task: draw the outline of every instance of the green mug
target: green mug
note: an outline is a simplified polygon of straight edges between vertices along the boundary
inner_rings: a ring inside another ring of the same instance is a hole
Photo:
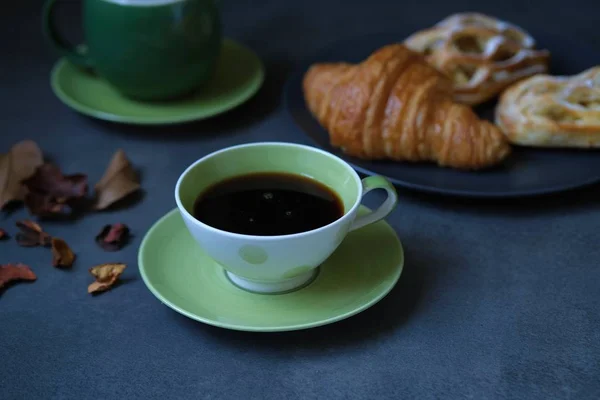
[[[53,21],[53,11],[57,0],[47,0],[43,11],[43,25],[45,34],[60,54],[76,65],[92,70],[125,96],[141,100],[165,100],[185,95],[197,90],[212,77],[221,48],[222,30],[218,9],[214,0],[83,0],[83,21],[85,45],[73,46],[60,36]]]

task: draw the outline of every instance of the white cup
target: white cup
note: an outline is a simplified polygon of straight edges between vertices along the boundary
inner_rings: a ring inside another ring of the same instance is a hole
[[[261,293],[272,293],[285,292],[302,287],[311,282],[317,273],[317,269],[337,248],[349,232],[385,218],[397,205],[397,194],[392,184],[383,177],[371,176],[362,180],[349,164],[328,152],[309,146],[278,142],[261,142],[229,147],[201,158],[188,167],[180,176],[175,187],[175,197],[178,208],[190,233],[206,253],[223,267],[232,282],[243,289]],[[327,186],[338,194],[344,206],[344,215],[328,225],[312,230],[294,234],[274,236],[258,236],[233,233],[214,228],[194,218],[193,213],[194,202],[201,193],[213,184],[232,177],[257,172],[285,172],[312,178]],[[363,196],[373,189],[384,189],[387,193],[387,198],[380,207],[368,214],[356,217]]]

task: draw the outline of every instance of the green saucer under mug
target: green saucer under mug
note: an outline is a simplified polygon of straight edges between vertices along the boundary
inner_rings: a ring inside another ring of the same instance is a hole
[[[163,101],[138,101],[124,96],[98,76],[72,64],[64,58],[57,63],[51,72],[51,86],[57,97],[68,106],[81,113],[93,117],[111,121],[135,124],[163,124],[180,123],[207,118],[227,111],[245,102],[258,91],[264,80],[264,67],[258,56],[249,49],[229,39],[224,39],[215,74],[209,83],[196,93],[173,100]]]
[[[141,275],[149,290],[163,303],[178,312],[192,319],[219,327],[236,330],[269,332],[305,329],[332,323],[352,316],[372,306],[389,293],[400,277],[404,264],[403,248],[394,230],[383,220],[349,233],[340,246],[320,267],[315,279],[302,288],[283,294],[256,294],[237,287],[228,279],[222,267],[205,254],[187,230],[179,211],[175,209],[164,216],[148,231],[140,247],[138,261]],[[358,215],[365,215],[369,210],[362,205]]]

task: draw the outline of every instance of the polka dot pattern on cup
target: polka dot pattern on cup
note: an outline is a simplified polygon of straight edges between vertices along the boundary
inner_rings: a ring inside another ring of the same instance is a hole
[[[246,245],[241,247],[238,253],[241,258],[248,263],[254,265],[259,265],[264,263],[268,260],[268,255],[266,251],[262,248],[258,246],[250,245]]]

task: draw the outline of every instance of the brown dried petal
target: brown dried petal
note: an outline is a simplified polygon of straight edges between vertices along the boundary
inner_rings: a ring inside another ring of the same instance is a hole
[[[26,195],[25,204],[32,215],[36,215],[42,217],[61,215],[68,215],[72,213],[72,208],[66,203],[66,199],[57,199],[46,194],[34,193],[31,192]]]
[[[6,231],[0,228],[0,240],[4,240],[9,238],[9,236],[6,232]]]
[[[41,151],[35,142],[29,140],[25,140],[14,145],[8,153],[4,154],[0,154],[0,209],[4,208],[5,206],[14,201],[21,201],[25,199],[26,189],[21,182],[33,175],[37,167],[43,164],[43,156]]]
[[[30,190],[25,197],[25,203],[31,214],[39,216],[53,216],[59,214],[70,214],[74,205],[79,201],[85,198],[88,189],[87,176],[83,174],[63,175],[59,168],[52,164],[44,164],[37,168],[35,174],[22,182]]]
[[[40,225],[33,221],[29,220],[25,220],[21,221],[17,221],[16,226],[22,231],[16,234],[16,240],[18,245],[26,247],[45,246],[50,246],[52,237],[48,233],[44,232]]]
[[[100,247],[107,251],[116,251],[122,248],[126,244],[129,239],[130,231],[127,225],[120,223],[104,226],[102,230],[96,237],[96,241]]]
[[[52,244],[53,266],[58,267],[62,267],[67,268],[71,267],[75,259],[75,255],[68,245],[65,241],[59,238],[52,238]]]
[[[90,268],[89,271],[97,280],[88,286],[88,293],[94,293],[106,291],[112,287],[126,268],[126,264],[120,263],[110,263],[106,264],[103,264]]]
[[[96,201],[93,209],[100,210],[105,209],[136,191],[140,188],[139,179],[124,151],[120,148],[114,155],[109,164],[101,180],[95,185],[96,195]]]
[[[35,281],[37,277],[33,271],[26,265],[22,264],[8,264],[4,265],[0,265],[0,288],[4,287],[7,283],[14,281],[22,280]]]

